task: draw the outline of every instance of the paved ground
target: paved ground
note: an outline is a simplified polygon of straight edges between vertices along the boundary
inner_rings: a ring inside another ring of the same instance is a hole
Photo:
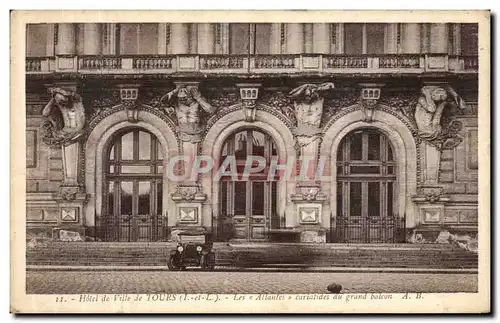
[[[26,281],[28,294],[92,294],[107,293],[112,294],[125,293],[129,294],[162,293],[249,293],[253,294],[262,293],[289,294],[304,293],[327,293],[326,286],[332,283],[342,284],[344,293],[362,293],[445,292],[477,292],[477,274],[471,274],[369,273],[330,273],[282,272],[214,272],[188,271],[184,272],[152,271],[143,272],[137,271],[123,272],[114,272],[28,271]]]

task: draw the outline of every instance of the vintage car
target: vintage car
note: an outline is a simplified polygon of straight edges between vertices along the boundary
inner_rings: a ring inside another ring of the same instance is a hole
[[[210,233],[195,231],[183,231],[178,234],[178,243],[175,250],[171,250],[167,264],[169,269],[175,271],[180,270],[184,270],[189,266],[198,266],[203,270],[213,270],[215,266],[215,254],[212,250],[213,243],[211,234]]]

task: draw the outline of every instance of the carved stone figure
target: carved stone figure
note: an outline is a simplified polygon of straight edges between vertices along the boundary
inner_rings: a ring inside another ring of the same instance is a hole
[[[215,112],[215,108],[210,105],[201,95],[196,85],[185,85],[179,84],[176,89],[173,90],[161,98],[161,102],[167,101],[174,107],[178,123],[178,129],[180,134],[180,138],[182,141],[195,143],[201,140],[200,136],[204,129],[203,125],[200,124],[201,119],[199,107],[210,114]]]
[[[334,88],[334,83],[324,83],[319,85],[313,84],[304,84],[292,90],[289,94],[293,101],[295,110],[295,114],[297,122],[297,135],[300,137],[307,137],[311,140],[303,140],[304,138],[300,140],[299,145],[306,144],[308,141],[313,140],[320,134],[320,127],[323,109],[324,92]]]
[[[72,91],[56,87],[51,89],[52,98],[42,111],[45,120],[43,124],[43,141],[50,146],[68,145],[78,140],[83,135],[86,119],[82,99],[78,94]]]
[[[421,91],[422,95],[419,99],[415,111],[415,119],[419,132],[420,137],[425,140],[430,141],[437,139],[441,135],[443,131],[441,119],[445,108],[452,104],[461,109],[465,109],[466,107],[465,103],[450,86],[441,87],[437,86],[424,86]]]

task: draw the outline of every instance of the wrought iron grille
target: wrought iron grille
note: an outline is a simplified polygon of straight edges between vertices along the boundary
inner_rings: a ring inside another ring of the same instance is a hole
[[[332,242],[343,243],[400,243],[405,242],[405,217],[401,217],[397,215],[391,215],[393,216],[371,217],[354,217],[338,216],[334,221],[332,217],[331,240]]]
[[[131,242],[140,241],[144,242],[167,241],[167,216],[161,216],[139,215],[132,216],[130,215],[122,215],[120,216],[112,216],[96,217],[96,226],[97,230],[96,234],[102,241],[117,242]]]

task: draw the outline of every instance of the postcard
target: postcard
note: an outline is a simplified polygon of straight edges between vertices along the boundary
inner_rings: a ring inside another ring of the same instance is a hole
[[[490,11],[11,11],[11,313],[485,313],[490,312]]]

